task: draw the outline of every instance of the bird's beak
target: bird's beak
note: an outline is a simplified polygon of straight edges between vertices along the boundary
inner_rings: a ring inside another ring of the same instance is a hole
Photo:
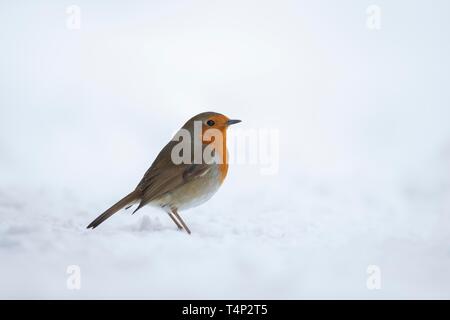
[[[241,120],[228,120],[227,123],[228,127],[230,125],[236,124],[241,122]]]

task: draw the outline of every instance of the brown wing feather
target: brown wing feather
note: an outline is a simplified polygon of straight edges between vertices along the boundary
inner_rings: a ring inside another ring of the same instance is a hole
[[[138,185],[136,189],[142,194],[141,201],[135,212],[150,202],[154,200],[199,176],[203,173],[210,167],[210,165],[204,164],[174,164],[171,157],[171,152],[177,141],[170,141],[159,154]]]

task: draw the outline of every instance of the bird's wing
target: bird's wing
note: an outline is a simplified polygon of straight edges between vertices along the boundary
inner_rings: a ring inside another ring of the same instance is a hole
[[[200,164],[174,164],[171,157],[171,153],[173,146],[178,142],[174,141],[170,141],[159,154],[138,185],[137,188],[142,195],[141,202],[135,211],[136,211],[151,201],[160,197],[166,193],[175,189],[180,186],[201,176],[210,169],[210,165],[204,163]]]

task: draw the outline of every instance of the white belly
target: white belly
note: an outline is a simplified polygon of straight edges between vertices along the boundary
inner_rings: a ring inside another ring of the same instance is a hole
[[[167,193],[152,203],[153,204],[163,207],[165,206],[174,207],[180,210],[188,209],[202,204],[211,198],[218,190],[221,184],[221,180],[219,177],[220,173],[218,168],[214,167],[205,174],[206,175],[197,178],[188,183],[185,184],[172,191]]]

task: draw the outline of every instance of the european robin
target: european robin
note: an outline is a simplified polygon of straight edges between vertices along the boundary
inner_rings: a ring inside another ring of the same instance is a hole
[[[177,211],[200,205],[210,199],[216,192],[222,184],[228,172],[228,164],[226,144],[226,132],[229,126],[241,122],[240,120],[232,120],[221,114],[213,112],[203,112],[189,119],[169,143],[163,148],[134,190],[103,213],[86,227],[93,229],[118,211],[124,208],[128,209],[136,203],[140,203],[133,213],[146,205],[153,205],[161,208],[166,212],[180,230],[183,229],[190,234],[190,230]]]

